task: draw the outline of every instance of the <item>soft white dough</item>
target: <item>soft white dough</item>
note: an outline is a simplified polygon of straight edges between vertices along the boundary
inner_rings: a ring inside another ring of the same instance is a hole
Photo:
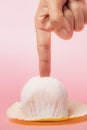
[[[31,79],[26,83],[21,92],[21,104],[25,114],[27,118],[33,120],[43,118],[51,118],[55,117],[59,118],[62,117],[66,117],[68,116],[68,112],[67,97],[68,97],[67,92],[65,88],[62,84],[61,82],[54,78],[50,77],[35,77]]]

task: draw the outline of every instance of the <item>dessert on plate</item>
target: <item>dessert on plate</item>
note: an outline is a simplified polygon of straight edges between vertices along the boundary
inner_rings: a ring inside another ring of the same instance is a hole
[[[48,77],[33,77],[35,78],[31,78],[25,85],[21,91],[21,97],[20,101],[15,103],[9,108],[8,107],[7,114],[8,118],[13,119],[15,119],[27,121],[60,121],[72,118],[80,117],[86,115],[87,115],[87,105],[81,103],[76,101],[70,100],[68,96],[67,91],[63,84],[58,80],[56,78]]]

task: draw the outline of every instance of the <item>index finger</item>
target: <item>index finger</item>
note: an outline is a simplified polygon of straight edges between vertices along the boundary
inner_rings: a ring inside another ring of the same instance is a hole
[[[39,69],[40,75],[41,77],[48,76],[50,75],[51,63],[51,33],[52,32],[39,29],[36,29],[37,41],[37,48],[39,59]]]

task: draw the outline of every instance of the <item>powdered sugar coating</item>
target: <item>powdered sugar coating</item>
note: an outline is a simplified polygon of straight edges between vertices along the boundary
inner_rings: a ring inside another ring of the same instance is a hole
[[[26,84],[22,90],[21,93],[21,103],[24,111],[27,117],[27,118],[34,119],[43,118],[60,117],[58,118],[63,117],[67,117],[68,115],[67,99],[68,95],[67,97],[67,92],[65,88],[62,84],[61,82],[54,78],[50,77],[35,77],[31,79],[26,83]]]

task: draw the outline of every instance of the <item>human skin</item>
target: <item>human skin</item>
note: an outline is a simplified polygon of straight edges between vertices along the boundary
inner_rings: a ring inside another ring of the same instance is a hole
[[[87,24],[87,11],[86,0],[40,0],[40,1],[35,17],[35,23],[37,39],[37,49],[39,57],[39,68],[40,76],[42,77],[46,76],[50,76],[51,66],[51,33],[52,31],[56,33],[56,35],[65,40],[69,40],[73,35],[73,32],[76,31],[81,31],[84,27],[85,24]]]

